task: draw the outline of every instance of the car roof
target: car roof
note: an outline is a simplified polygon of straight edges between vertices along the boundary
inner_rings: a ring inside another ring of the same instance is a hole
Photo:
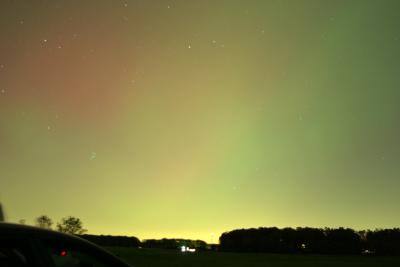
[[[10,223],[0,222],[0,233],[4,233],[2,234],[8,233],[16,235],[25,235],[23,236],[30,235],[59,235],[71,237],[73,236],[50,230],[32,226],[18,224]]]
[[[84,245],[88,247],[95,248],[99,251],[101,251],[124,266],[130,266],[117,257],[101,247],[86,240],[77,236],[72,235],[59,232],[47,229],[32,226],[10,223],[0,222],[0,237],[23,238],[30,238],[28,237],[37,238],[48,238],[61,239],[67,241],[78,242],[82,245]]]
[[[83,242],[89,245],[98,247],[90,242],[80,237],[68,234],[55,231],[49,229],[45,229],[37,227],[25,225],[10,223],[0,222],[0,236],[24,237],[30,237],[45,238],[49,237],[54,238],[67,239],[72,241],[74,240],[78,242]]]

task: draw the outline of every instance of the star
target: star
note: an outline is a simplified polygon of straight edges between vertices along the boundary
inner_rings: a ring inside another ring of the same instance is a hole
[[[90,158],[90,160],[95,160],[97,156],[97,153],[96,152],[92,152]]]
[[[189,50],[191,47],[191,45],[188,45]]]

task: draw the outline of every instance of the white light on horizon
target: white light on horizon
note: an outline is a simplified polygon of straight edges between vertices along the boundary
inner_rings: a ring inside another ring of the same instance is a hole
[[[194,248],[187,247],[185,246],[181,246],[180,250],[181,250],[182,253],[189,252],[193,253],[194,252],[197,250]]]

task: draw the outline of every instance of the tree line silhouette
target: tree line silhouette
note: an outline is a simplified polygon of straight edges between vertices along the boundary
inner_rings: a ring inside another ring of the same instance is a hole
[[[95,235],[83,234],[85,235],[80,235],[78,236],[87,240],[100,246],[121,247],[126,247],[137,248],[141,246],[141,243],[139,239],[133,236],[122,236],[100,235]]]
[[[348,228],[326,228],[322,229],[318,228],[286,228],[280,229],[275,227],[263,228],[239,229],[223,233],[220,238],[220,243],[219,250],[233,252],[254,252],[277,253],[306,253],[329,254],[359,254],[363,253],[367,254],[388,255],[400,255],[400,228],[388,229],[382,229],[363,231],[358,231]]]
[[[61,219],[56,225],[55,230],[60,232],[69,234],[76,235],[89,241],[101,246],[108,246],[131,247],[136,248],[140,246],[141,244],[140,240],[136,237],[103,235],[94,235],[84,234],[88,231],[83,228],[83,222],[78,218],[73,216],[69,216]],[[46,215],[41,215],[35,219],[35,225],[41,228],[52,230],[53,220]]]
[[[198,249],[196,250],[204,250],[208,249],[208,244],[204,241],[200,240],[178,239],[170,239],[164,238],[162,239],[148,239],[143,241],[141,245],[144,248],[148,248],[169,249],[176,249],[181,247],[182,246]]]
[[[393,255],[400,255],[400,228],[358,231],[348,228],[311,228],[309,227],[289,228],[266,227],[243,229],[238,229],[223,233],[219,239],[219,245],[210,245],[201,240],[177,239],[149,239],[141,242],[137,237],[128,236],[92,235],[84,234],[87,230],[83,228],[83,224],[80,219],[72,216],[62,218],[56,225],[56,230],[66,233],[77,235],[101,246],[110,246],[154,248],[165,249],[177,249],[183,246],[194,248],[201,250],[214,250],[232,252],[252,252],[275,253],[306,253],[329,254],[360,254]],[[36,226],[48,229],[52,229],[53,222],[47,215],[42,215],[35,219]]]

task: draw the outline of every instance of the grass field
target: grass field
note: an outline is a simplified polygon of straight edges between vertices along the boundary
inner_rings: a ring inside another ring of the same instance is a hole
[[[107,249],[113,253],[116,254],[135,267],[229,267],[258,267],[262,266],[281,267],[331,267],[335,266],[340,267],[348,267],[352,266],[367,267],[396,267],[400,266],[400,257],[357,256],[336,256],[314,255],[294,255],[272,254],[248,254],[213,252],[204,252],[183,254],[178,251],[151,249],[110,248]]]

